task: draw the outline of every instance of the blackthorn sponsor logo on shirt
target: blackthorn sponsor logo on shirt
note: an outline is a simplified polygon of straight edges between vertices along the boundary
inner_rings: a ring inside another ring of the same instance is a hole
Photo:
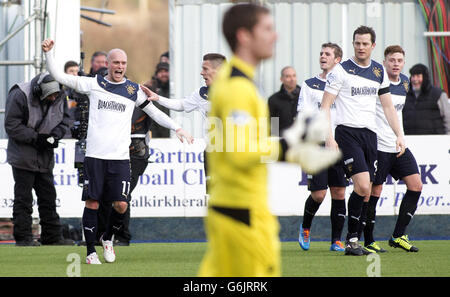
[[[98,103],[98,109],[105,109],[118,112],[124,112],[126,109],[126,105],[124,104],[113,101],[107,101],[99,100]]]
[[[374,87],[369,87],[366,86],[362,87],[351,87],[351,96],[356,96],[363,95],[367,96],[377,95],[378,89]]]
[[[332,109],[336,109],[336,105],[337,104],[333,103],[330,108]],[[321,102],[317,102],[317,106],[319,110],[321,107]]]
[[[404,104],[396,104],[395,106],[394,104],[394,108],[398,111],[399,111],[403,110]]]

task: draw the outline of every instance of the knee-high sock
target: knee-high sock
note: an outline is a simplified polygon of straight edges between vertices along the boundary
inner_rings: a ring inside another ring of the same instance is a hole
[[[358,239],[360,239],[363,231],[365,229],[367,217],[368,203],[369,202],[363,202],[361,213],[359,221],[358,230]]]
[[[420,197],[421,192],[407,190],[402,200],[400,207],[399,213],[394,231],[393,237],[399,237],[405,234],[406,228],[410,222],[417,208],[417,204]]]
[[[97,210],[93,209],[90,209],[85,207],[84,210],[82,220],[83,230],[87,248],[87,255],[88,255],[95,251],[96,236],[98,220],[97,219]]]
[[[346,209],[345,200],[341,200],[333,199],[331,201],[331,210],[330,214],[331,224],[331,243],[334,243],[336,241],[340,241],[341,239],[342,231],[344,227],[346,213]]]
[[[106,230],[103,236],[103,240],[111,240],[113,234],[117,234],[121,232],[123,227],[123,223],[125,215],[125,213],[122,214],[118,212],[113,208],[111,211]]]
[[[373,231],[374,231],[376,212],[376,206],[379,199],[379,197],[373,196],[371,196],[369,201],[368,203],[368,207],[366,221],[366,225],[364,229],[364,233],[365,245],[366,246],[374,242]]]
[[[359,222],[362,210],[362,206],[364,201],[364,197],[359,195],[355,192],[353,191],[350,196],[348,202],[348,230],[347,239],[351,238],[352,237],[357,237]]]
[[[312,196],[310,195],[307,199],[305,203],[304,213],[303,220],[303,225],[302,223],[303,228],[309,229],[311,227],[312,221],[315,215],[321,204],[313,200]]]

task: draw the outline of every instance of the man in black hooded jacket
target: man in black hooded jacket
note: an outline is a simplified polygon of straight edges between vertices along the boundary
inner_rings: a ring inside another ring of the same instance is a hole
[[[448,103],[447,94],[441,89],[432,85],[430,79],[428,68],[422,64],[415,64],[410,70],[410,87],[406,97],[405,104],[403,111],[403,125],[405,135],[416,135],[439,134],[450,134],[450,104]]]
[[[15,183],[14,188],[13,219],[14,226],[13,233],[17,246],[35,246],[40,244],[32,239],[32,210],[33,200],[32,189],[36,192],[40,221],[42,229],[40,240],[41,244],[59,245],[74,244],[73,241],[63,239],[60,221],[56,209],[56,192],[54,184],[53,169],[55,163],[54,158],[54,150],[58,145],[58,141],[63,138],[69,126],[69,117],[67,103],[58,83],[48,73],[43,73],[33,78],[30,82],[15,84],[10,90],[7,98],[5,112],[5,130],[8,135],[7,160],[11,166]]]

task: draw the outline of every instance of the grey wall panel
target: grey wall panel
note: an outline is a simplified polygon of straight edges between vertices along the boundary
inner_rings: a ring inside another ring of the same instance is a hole
[[[426,31],[425,23],[418,4],[414,0],[391,1],[265,1],[272,12],[278,36],[274,57],[262,63],[258,70],[256,79],[262,93],[266,98],[280,88],[280,70],[287,65],[293,66],[297,72],[298,84],[320,72],[318,60],[321,44],[330,41],[338,44],[344,49],[344,59],[353,56],[352,39],[353,31],[360,25],[368,25],[375,29],[377,36],[376,47],[373,53],[373,59],[382,62],[385,47],[392,44],[400,44],[406,51],[406,63],[404,71],[407,75],[410,67],[417,62],[428,64],[426,40],[422,33]],[[204,83],[199,74],[202,54],[213,51],[221,52],[230,58],[230,52],[222,35],[221,24],[223,14],[230,5],[229,1],[211,1],[191,0],[179,1],[171,0],[175,13],[171,14],[170,21],[176,23],[171,48],[176,56],[172,66],[172,92],[175,97],[183,97]],[[182,124],[189,125],[193,115],[179,113],[175,116]]]

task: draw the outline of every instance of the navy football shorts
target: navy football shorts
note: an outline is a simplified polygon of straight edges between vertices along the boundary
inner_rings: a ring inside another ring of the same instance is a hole
[[[379,185],[383,184],[389,174],[396,180],[398,180],[404,177],[414,174],[419,173],[418,166],[416,161],[413,155],[410,150],[406,147],[405,153],[399,157],[395,156],[399,153],[390,153],[378,151],[378,155],[377,170],[376,169],[374,184]]]
[[[88,157],[84,158],[84,167],[83,167],[85,178],[83,189],[82,200],[85,201],[88,199],[107,201],[127,201],[130,188],[130,160],[105,160]]]
[[[370,176],[370,181],[374,181],[375,165],[377,158],[377,138],[376,133],[366,128],[356,128],[340,125],[338,125],[335,130],[335,139],[338,144],[343,156],[342,160],[346,176],[349,178],[355,174],[368,171]]]
[[[312,192],[320,190],[325,190],[329,187],[345,187],[349,184],[347,179],[345,176],[344,168],[342,166],[342,161],[337,161],[339,162],[329,168],[322,171],[315,175],[307,175],[308,190]]]

